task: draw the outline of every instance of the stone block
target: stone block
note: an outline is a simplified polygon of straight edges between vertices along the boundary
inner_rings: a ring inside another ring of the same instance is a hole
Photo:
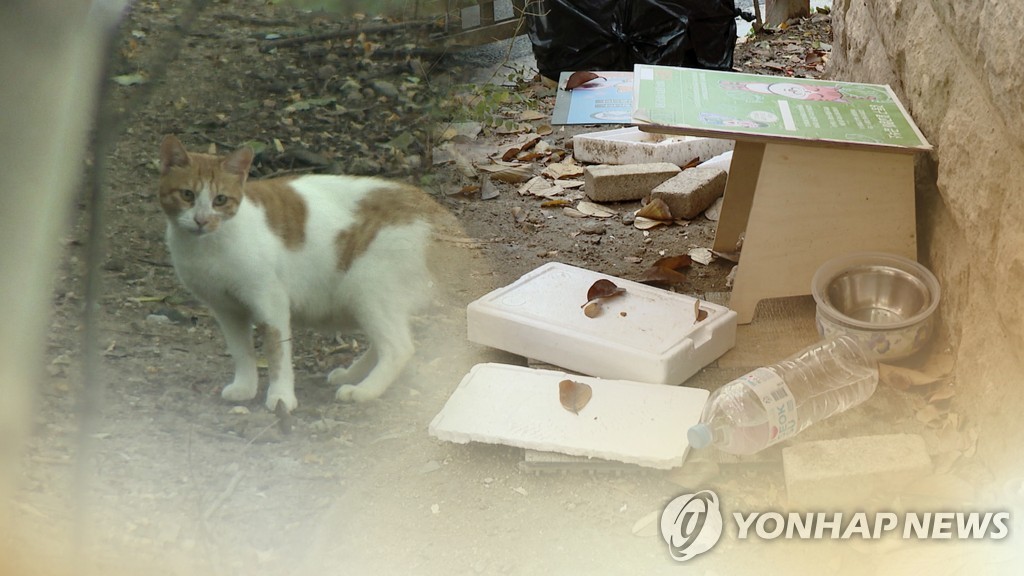
[[[892,434],[807,442],[788,447],[783,450],[783,464],[790,507],[827,507],[862,506],[874,497],[898,494],[900,489],[932,472],[932,465],[923,437],[911,434]]]
[[[715,200],[724,194],[727,178],[726,170],[719,168],[706,168],[698,166],[681,172],[654,188],[651,194],[651,198],[660,198],[667,204],[674,218],[692,219],[698,216],[713,204]]]
[[[638,200],[650,194],[653,189],[670,178],[680,173],[681,169],[675,164],[664,162],[616,165],[597,165],[587,167],[584,171],[585,190],[588,197],[597,202],[610,202]]]

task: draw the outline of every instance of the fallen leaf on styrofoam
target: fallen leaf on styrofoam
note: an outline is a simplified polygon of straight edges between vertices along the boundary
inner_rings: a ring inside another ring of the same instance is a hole
[[[586,201],[580,201],[576,207],[577,210],[585,215],[600,218],[607,218],[615,216],[615,212],[609,210],[595,203]]]
[[[659,198],[653,198],[635,214],[637,218],[643,218],[661,221],[669,221],[673,220],[670,209],[665,201]]]
[[[559,397],[561,405],[568,411],[577,414],[588,404],[592,397],[593,391],[591,385],[567,379],[559,382]]]
[[[702,321],[708,317],[708,312],[700,307],[701,302],[698,298],[694,303],[694,312],[695,318],[694,325]]]
[[[711,250],[699,247],[697,248],[693,248],[688,251],[689,256],[693,262],[697,262],[703,265],[709,265],[714,260],[714,256]]]
[[[623,294],[626,290],[618,286],[610,280],[602,278],[594,282],[588,290],[587,296],[587,300],[590,301],[601,298],[605,299],[614,297]]]
[[[562,88],[563,90],[570,91],[596,79],[603,78],[603,77],[593,72],[587,71],[578,71],[571,74]]]
[[[600,301],[596,300],[585,303],[582,308],[585,316],[589,318],[595,318],[600,315],[602,311],[602,307]]]

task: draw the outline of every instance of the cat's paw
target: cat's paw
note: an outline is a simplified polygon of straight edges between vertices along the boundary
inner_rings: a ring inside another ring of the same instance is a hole
[[[334,386],[338,386],[344,384],[350,384],[358,380],[357,379],[356,375],[352,374],[348,367],[337,367],[328,374],[327,379],[328,383]],[[340,398],[340,391],[339,393],[339,400]]]
[[[353,402],[360,403],[369,401],[378,398],[380,394],[360,386],[352,385],[343,385],[338,390],[336,394],[336,399],[343,402]]]
[[[283,402],[285,409],[289,412],[293,411],[298,405],[297,399],[293,392],[279,392],[270,390],[267,394],[266,405],[269,410],[273,412],[276,410],[279,401]]]
[[[233,402],[243,402],[251,400],[257,395],[257,385],[236,381],[231,384],[224,387],[221,393],[223,399]]]

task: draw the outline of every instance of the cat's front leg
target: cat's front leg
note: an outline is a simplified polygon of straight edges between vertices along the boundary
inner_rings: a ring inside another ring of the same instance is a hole
[[[258,380],[257,361],[252,340],[252,324],[249,315],[238,311],[214,310],[215,316],[223,332],[229,351],[235,361],[235,374],[234,381],[223,388],[221,395],[226,400],[234,402],[242,402],[252,400],[256,395],[258,387]]]
[[[297,407],[297,399],[294,392],[294,375],[292,363],[291,334],[288,322],[279,322],[275,325],[267,324],[264,339],[264,351],[267,357],[269,370],[269,387],[267,393],[266,405],[272,412],[276,409],[279,402],[283,402],[285,409],[290,412]]]

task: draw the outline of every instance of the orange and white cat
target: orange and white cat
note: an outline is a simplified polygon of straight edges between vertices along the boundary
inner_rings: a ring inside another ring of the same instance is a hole
[[[188,152],[178,139],[169,135],[162,141],[159,200],[168,222],[166,240],[175,269],[182,283],[214,312],[235,363],[235,379],[221,391],[223,398],[234,402],[251,400],[257,395],[257,361],[252,338],[253,324],[264,325],[270,379],[265,405],[273,411],[280,400],[289,411],[297,407],[292,364],[292,326],[301,325],[330,330],[361,329],[370,341],[370,348],[349,367],[332,370],[327,380],[339,386],[335,397],[343,401],[365,401],[379,397],[400,374],[414,353],[410,317],[429,297],[430,275],[425,261],[433,229],[426,216],[436,207],[425,193],[414,187],[377,178],[315,175],[248,181],[253,152],[247,146],[224,157]]]

